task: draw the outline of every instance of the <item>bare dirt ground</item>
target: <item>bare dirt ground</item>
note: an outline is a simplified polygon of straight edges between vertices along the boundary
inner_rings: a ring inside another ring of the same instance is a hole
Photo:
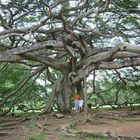
[[[57,118],[51,114],[47,115],[36,116],[24,117],[19,117],[13,118],[9,116],[5,117],[0,117],[0,140],[30,140],[29,137],[34,136],[36,137],[41,131],[45,132],[45,135],[44,140],[64,140],[67,136],[67,140],[76,140],[78,138],[75,138],[78,135],[84,136],[83,138],[79,138],[79,140],[82,139],[86,138],[85,136],[93,136],[98,135],[109,136],[109,139],[115,138],[118,139],[140,139],[140,109],[136,111],[137,110],[130,111],[129,109],[113,110],[98,110],[92,109],[94,110],[91,110],[87,113],[82,112],[76,113],[78,112],[74,112],[70,115],[65,115],[64,118]]]

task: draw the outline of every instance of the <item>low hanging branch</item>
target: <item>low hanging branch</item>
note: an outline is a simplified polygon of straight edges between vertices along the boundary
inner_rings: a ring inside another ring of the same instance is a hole
[[[37,78],[38,78],[40,74],[44,69],[43,69],[39,71],[38,72],[38,73],[34,79],[32,83],[25,87],[25,89],[22,89],[24,90],[20,93],[18,93],[20,94],[16,96],[18,97],[15,97],[14,102],[13,100],[12,104],[8,110],[5,110],[7,111],[2,114],[0,114],[0,116],[2,116],[8,114],[14,106],[22,96],[35,82]],[[32,76],[32,78],[33,78],[33,77]]]
[[[52,83],[50,84],[54,84],[56,80],[56,79],[51,76],[51,73],[48,66],[46,69],[46,73],[47,79]]]
[[[43,67],[36,69],[36,71],[35,71],[29,76],[24,79],[21,84],[17,89],[6,96],[5,96],[0,104],[1,107],[9,98],[10,98],[20,91],[26,84],[29,80],[39,72],[45,69],[44,65]]]
[[[44,109],[43,112],[39,113],[42,114],[50,112],[48,113],[50,113],[51,106],[54,98],[57,93],[59,92],[59,88],[61,83],[63,79],[61,78],[59,78],[55,83],[53,87],[52,92],[50,96]]]

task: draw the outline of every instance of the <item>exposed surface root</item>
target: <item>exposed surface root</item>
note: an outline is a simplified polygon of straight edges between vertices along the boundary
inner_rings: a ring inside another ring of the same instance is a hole
[[[70,115],[66,115],[60,119],[59,117],[55,117],[53,114],[46,114],[38,116],[38,115],[16,118],[12,118],[8,116],[4,118],[5,117],[0,117],[0,139],[5,140],[13,140],[17,139],[20,140],[24,140],[32,136],[35,137],[33,136],[39,135],[42,131],[46,133],[46,135],[45,140],[60,140],[59,136],[61,136],[67,139],[67,140],[86,139],[89,137],[93,137],[93,139],[99,137],[105,138],[113,140],[140,140],[140,120],[139,109],[138,112],[134,111],[122,110],[99,110],[93,109],[95,110],[91,110],[87,113],[81,112],[74,112]]]

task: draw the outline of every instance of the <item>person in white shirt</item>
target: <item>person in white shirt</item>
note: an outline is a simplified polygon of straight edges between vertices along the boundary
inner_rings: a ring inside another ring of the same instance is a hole
[[[83,105],[84,101],[81,97],[78,101],[79,107],[79,111],[80,113],[83,109]]]

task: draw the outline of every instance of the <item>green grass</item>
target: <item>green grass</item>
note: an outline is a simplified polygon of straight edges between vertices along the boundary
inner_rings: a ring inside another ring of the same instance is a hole
[[[25,112],[20,110],[16,110],[16,112],[15,110],[16,116],[21,116],[19,117],[24,116],[30,116],[34,114],[32,111]]]
[[[123,123],[124,122],[129,122],[133,120],[129,117],[123,117],[118,120]]]
[[[101,137],[89,137],[84,140],[109,140],[109,138]]]
[[[43,131],[41,131],[38,135],[29,137],[28,140],[44,140],[46,136],[46,133]]]
[[[81,137],[77,136],[73,137],[69,137],[62,135],[57,136],[59,137],[59,140],[109,140],[109,138],[103,137],[91,137],[93,136],[87,137]]]

